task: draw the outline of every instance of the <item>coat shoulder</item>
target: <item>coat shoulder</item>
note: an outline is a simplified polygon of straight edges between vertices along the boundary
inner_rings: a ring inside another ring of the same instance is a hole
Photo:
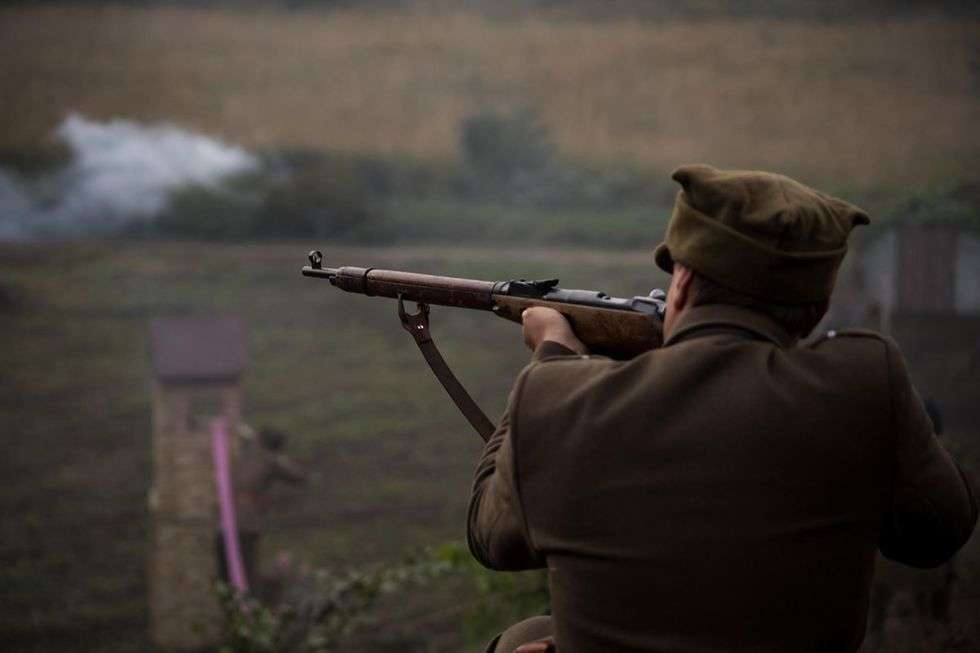
[[[557,406],[562,404],[572,397],[595,388],[609,373],[620,366],[621,362],[601,356],[583,355],[575,355],[546,358],[532,363],[523,370],[520,383],[521,389],[519,398],[521,405]]]
[[[830,374],[849,384],[857,384],[866,388],[879,387],[885,390],[892,385],[896,371],[896,360],[900,358],[900,351],[896,343],[889,337],[876,331],[864,329],[844,329],[828,331],[808,344],[803,350],[809,353],[804,354],[804,359],[824,361],[819,366],[826,374]],[[827,364],[835,371],[827,371]]]
[[[548,357],[533,362],[524,369],[523,374],[529,380],[539,381],[546,380],[549,384],[558,381],[565,383],[573,383],[591,378],[617,366],[621,362],[602,356],[584,354],[586,355],[571,355]]]
[[[869,343],[874,341],[890,345],[894,342],[888,337],[876,331],[865,329],[831,329],[818,336],[808,343],[807,347],[813,349],[836,342],[853,342],[857,340],[863,340]]]

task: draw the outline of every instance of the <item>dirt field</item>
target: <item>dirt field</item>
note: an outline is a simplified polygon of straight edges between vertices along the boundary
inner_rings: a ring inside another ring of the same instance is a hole
[[[171,8],[75,8],[48,6],[0,8],[0,98],[0,148],[31,148],[42,142],[66,113],[73,110],[98,119],[122,117],[144,121],[171,121],[255,148],[317,148],[445,161],[455,156],[459,121],[482,110],[536,109],[565,154],[596,162],[627,163],[664,172],[685,161],[706,160],[718,165],[775,168],[806,177],[816,184],[895,185],[975,177],[980,142],[976,43],[980,24],[967,19],[895,20],[826,23],[770,20],[667,22],[560,20],[498,21],[467,14],[224,11]]]

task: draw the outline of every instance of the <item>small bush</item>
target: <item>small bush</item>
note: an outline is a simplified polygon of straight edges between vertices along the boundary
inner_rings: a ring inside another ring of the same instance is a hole
[[[451,542],[395,565],[367,570],[355,570],[339,573],[324,569],[295,573],[288,577],[282,598],[277,605],[266,604],[254,597],[237,595],[225,585],[219,583],[217,590],[226,618],[223,643],[219,653],[325,653],[335,649],[342,639],[360,626],[371,623],[370,610],[382,596],[429,585],[451,575],[470,579],[477,601],[464,616],[462,625],[467,641],[474,645],[484,643],[503,628],[527,617],[546,613],[550,604],[546,572],[542,570],[519,573],[500,573],[483,568],[471,556],[464,543]]]
[[[884,210],[881,223],[905,222],[936,223],[954,224],[980,231],[980,184],[963,182],[940,187],[911,192],[895,200]]]
[[[20,175],[30,178],[51,174],[67,166],[71,160],[71,151],[61,142],[29,148],[10,148],[0,149],[0,168],[14,171]]]
[[[428,554],[418,559],[410,559],[401,564],[370,570],[353,570],[339,573],[323,569],[307,572],[298,572],[290,578],[281,602],[274,606],[266,605],[255,597],[238,595],[225,585],[219,583],[217,590],[226,619],[224,635],[220,653],[323,653],[333,650],[342,638],[359,626],[369,622],[368,613],[381,596],[428,583],[454,570],[452,563],[439,556]]]
[[[465,164],[487,179],[499,184],[506,185],[512,183],[522,175],[540,174],[552,165],[555,150],[547,130],[541,125],[533,112],[525,110],[504,117],[493,113],[481,113],[463,120],[460,129],[460,143],[462,156]]]
[[[207,240],[230,240],[247,238],[252,235],[250,222],[261,200],[255,193],[247,192],[231,187],[190,186],[173,193],[168,206],[164,212],[148,225],[138,222],[132,223],[127,230],[130,235],[137,235],[142,231],[174,237]]]
[[[456,185],[456,196],[466,199],[478,199],[505,204],[545,207],[609,207],[648,202],[662,198],[665,183],[651,184],[648,177],[626,166],[584,166],[559,156],[548,131],[533,111],[525,110],[508,115],[481,113],[464,120],[460,127],[460,149],[464,165]]]
[[[167,209],[149,224],[132,223],[125,230],[125,235],[159,235],[206,240],[237,240],[255,238],[287,238],[298,237],[343,238],[354,226],[362,226],[373,218],[378,209],[372,209],[371,190],[391,187],[391,176],[383,165],[366,165],[360,160],[311,155],[270,160],[261,172],[242,176],[219,186],[188,186],[172,194]]]
[[[295,171],[286,179],[272,186],[249,226],[250,236],[335,238],[343,235],[355,226],[368,221],[371,216],[364,180],[352,165],[336,165]]]
[[[453,569],[467,577],[472,581],[478,600],[474,608],[468,611],[464,617],[463,624],[465,637],[472,646],[484,644],[504,628],[527,618],[548,613],[550,606],[547,572],[542,569],[517,573],[493,571],[483,567],[473,558],[465,545],[456,542],[443,545],[435,552],[438,559],[445,561]]]

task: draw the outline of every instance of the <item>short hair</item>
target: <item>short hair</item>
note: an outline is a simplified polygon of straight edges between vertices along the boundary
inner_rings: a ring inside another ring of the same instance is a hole
[[[282,449],[285,443],[286,438],[286,434],[282,431],[278,429],[269,427],[263,427],[259,433],[259,440],[263,447],[272,451],[278,451]]]
[[[708,278],[692,269],[692,278],[689,289],[691,307],[712,304],[724,304],[748,308],[762,313],[775,321],[792,336],[799,338],[806,338],[823,318],[829,306],[829,300],[812,303],[790,304],[781,304],[753,297],[725,286]]]

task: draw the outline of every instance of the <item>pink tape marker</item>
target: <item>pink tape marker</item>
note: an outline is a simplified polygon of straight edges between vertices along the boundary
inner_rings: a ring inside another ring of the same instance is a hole
[[[228,576],[234,589],[240,593],[248,591],[248,581],[245,574],[238,535],[236,515],[230,468],[227,421],[223,417],[212,421],[211,427],[212,437],[212,450],[219,503],[220,521],[228,570]]]

